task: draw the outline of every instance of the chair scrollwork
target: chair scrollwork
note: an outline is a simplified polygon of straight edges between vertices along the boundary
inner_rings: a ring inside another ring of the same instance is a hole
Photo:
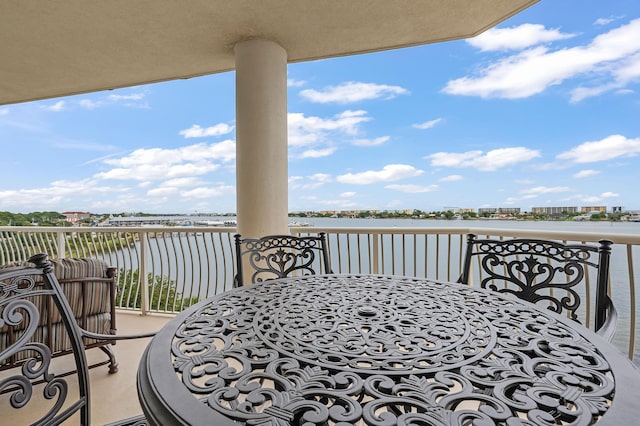
[[[583,308],[583,299],[590,299],[590,281],[595,282],[595,302],[594,329],[610,340],[615,329],[616,312],[608,293],[609,265],[612,241],[600,240],[599,245],[585,244],[566,244],[558,241],[517,238],[505,240],[491,239],[480,239],[474,234],[469,234],[462,272],[459,282],[470,283],[474,268],[473,259],[477,259],[476,271],[481,287],[504,293],[509,293],[524,300],[544,306],[557,313],[566,313],[569,318],[580,322],[579,312]]]
[[[271,235],[260,238],[242,238],[240,234],[235,235],[236,260],[237,274],[233,286],[241,286],[244,282],[245,265],[249,265],[251,271],[250,282],[253,283],[296,275],[314,275],[318,273],[332,273],[331,269],[325,233],[320,233],[316,236],[306,236],[300,237],[288,235]]]

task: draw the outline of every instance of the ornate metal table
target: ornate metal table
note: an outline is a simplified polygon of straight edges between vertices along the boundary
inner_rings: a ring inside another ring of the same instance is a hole
[[[198,304],[176,317],[157,334],[145,352],[138,373],[138,389],[143,409],[152,424],[228,425],[464,425],[635,424],[640,416],[640,372],[613,346],[577,323],[512,297],[457,284],[405,277],[358,275],[322,275],[276,280],[232,290]]]

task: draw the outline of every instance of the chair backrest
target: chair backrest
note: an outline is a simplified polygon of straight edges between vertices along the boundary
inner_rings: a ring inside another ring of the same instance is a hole
[[[480,286],[504,293],[510,293],[524,300],[545,306],[550,310],[560,313],[567,313],[571,319],[581,322],[580,318],[594,317],[594,330],[611,338],[615,327],[615,309],[608,294],[609,264],[612,241],[600,240],[598,246],[587,244],[565,244],[555,241],[535,239],[510,239],[506,240],[486,239],[479,239],[473,234],[469,234],[460,282],[469,284],[474,267],[480,282]],[[591,299],[591,284],[595,281],[596,296],[594,306],[595,314],[587,315],[589,307],[581,305],[582,298]],[[471,262],[477,257],[477,263]]]
[[[297,275],[314,275],[318,273],[332,273],[330,263],[325,233],[320,233],[316,236],[271,235],[258,238],[243,238],[238,233],[235,237],[237,275],[233,285],[237,287],[244,284],[244,277],[243,265],[249,265],[251,270],[250,283],[254,283],[272,279]]]
[[[53,266],[44,253],[30,257],[28,266],[13,266],[0,269],[0,328],[4,331],[3,336],[8,340],[0,353],[0,365],[13,357],[19,356],[27,359],[21,366],[0,373],[0,403],[4,406],[10,404],[12,408],[30,412],[39,418],[33,424],[59,424],[73,416],[79,416],[79,424],[90,425],[89,381],[87,361],[81,334],[70,307],[55,276]],[[52,353],[48,346],[37,341],[34,336],[41,331],[41,317],[55,314],[61,316],[64,330],[72,348],[75,367],[74,373],[55,374],[56,369],[52,364]]]

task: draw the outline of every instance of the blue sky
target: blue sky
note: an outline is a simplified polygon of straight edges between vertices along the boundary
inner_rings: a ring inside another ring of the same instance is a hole
[[[288,67],[289,155],[289,210],[416,209],[435,211],[450,207],[519,207],[525,211],[542,206],[621,206],[630,210],[640,209],[640,4],[634,0],[544,0],[476,38],[369,54],[293,64]],[[0,107],[0,139],[3,143],[0,172],[0,209],[13,212],[52,211],[89,211],[94,213],[143,212],[158,213],[235,212],[235,74],[230,73]]]

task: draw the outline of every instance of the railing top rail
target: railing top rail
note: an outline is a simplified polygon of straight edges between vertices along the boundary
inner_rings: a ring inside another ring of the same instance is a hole
[[[432,234],[436,233],[441,234],[463,234],[468,233],[469,228],[443,227],[361,227],[338,227],[310,226],[300,227],[293,226],[289,229],[293,233],[300,233],[317,232],[321,231],[329,233],[372,234],[421,234],[428,233]]]
[[[640,244],[640,232],[638,235],[619,233],[585,232],[526,229],[494,228],[470,227],[322,227],[290,227],[292,233],[325,232],[338,234],[342,233],[359,234],[463,234],[472,233],[480,235],[490,235],[510,237],[519,237],[542,238],[575,241],[597,241],[603,239],[607,239],[619,244]]]
[[[520,237],[543,238],[576,241],[597,241],[601,239],[608,239],[617,244],[631,244],[640,245],[640,234],[591,232],[560,231],[528,229],[467,227],[355,227],[291,226],[290,231],[294,233],[324,232],[338,234],[344,233],[355,234],[447,234],[458,235],[470,233],[510,237]],[[188,226],[190,227],[179,226],[171,227],[167,226],[103,227],[45,227],[23,226],[0,226],[0,232],[66,233],[73,232],[81,233],[100,232],[138,232],[142,233],[149,232],[211,232],[232,234],[237,232],[236,227]]]
[[[230,233],[236,233],[236,227],[191,226],[187,227],[183,226],[122,226],[100,227],[49,227],[27,226],[0,226],[0,232],[32,232],[37,233],[56,232],[76,232],[80,233],[99,232],[207,232]]]

